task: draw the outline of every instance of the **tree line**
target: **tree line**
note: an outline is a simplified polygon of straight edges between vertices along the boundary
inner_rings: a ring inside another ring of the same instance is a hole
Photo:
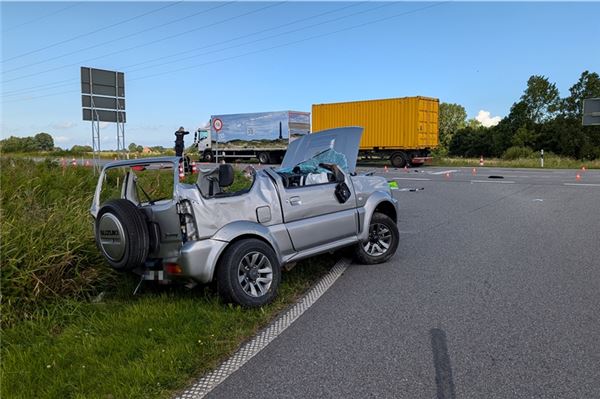
[[[584,71],[577,82],[569,88],[569,96],[561,97],[558,89],[547,77],[538,75],[531,76],[521,97],[512,106],[509,113],[496,126],[485,127],[475,120],[468,120],[465,108],[457,104],[441,103],[439,112],[440,154],[444,155],[468,157],[502,157],[509,159],[532,156],[541,149],[548,153],[579,159],[600,159],[600,126],[582,126],[583,99],[600,97],[600,76],[594,72]]]
[[[3,153],[17,153],[40,152],[46,152],[53,151],[59,153],[71,153],[76,154],[89,153],[93,152],[93,148],[88,145],[74,145],[69,149],[64,150],[55,146],[53,137],[49,133],[42,132],[33,136],[23,137],[19,137],[11,136],[0,141],[0,151]],[[128,148],[129,152],[142,152],[144,147],[131,142]],[[153,152],[163,153],[169,150],[162,146],[151,146],[150,149]]]
[[[11,136],[0,141],[0,151],[5,153],[22,152],[53,151],[54,147],[54,141],[52,135],[42,132],[34,136],[26,137],[17,137]]]

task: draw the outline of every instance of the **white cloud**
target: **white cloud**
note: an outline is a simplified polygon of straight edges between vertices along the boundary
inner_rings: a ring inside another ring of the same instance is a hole
[[[496,125],[500,122],[501,118],[502,117],[498,116],[491,117],[491,113],[489,111],[481,110],[480,110],[478,114],[475,118],[478,121],[484,126],[487,127],[495,126]]]
[[[53,124],[52,126],[54,129],[63,130],[69,129],[77,125],[75,124],[77,123],[70,121],[63,121],[65,122],[61,122]]]
[[[66,136],[55,136],[54,139],[55,143],[64,143],[69,141],[70,139],[70,137]]]
[[[109,126],[111,124],[108,122],[100,122],[99,124],[99,128],[102,129],[103,129]]]

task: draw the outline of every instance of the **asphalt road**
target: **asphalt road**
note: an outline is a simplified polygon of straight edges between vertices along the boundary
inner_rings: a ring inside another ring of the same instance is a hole
[[[470,168],[423,168],[420,172],[378,169],[378,174],[397,179],[400,188],[425,188],[421,191],[396,191],[400,204],[400,245],[394,258],[386,264],[371,266],[354,265],[303,315],[280,336],[208,395],[215,398],[600,398],[600,171],[497,169],[480,168],[475,176]],[[489,175],[505,177],[490,180]]]

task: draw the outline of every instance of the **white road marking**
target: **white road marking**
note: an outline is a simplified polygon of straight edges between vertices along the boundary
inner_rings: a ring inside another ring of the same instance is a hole
[[[429,181],[432,179],[426,178],[410,178],[394,177],[396,178],[392,178],[392,180],[405,180],[422,181]]]
[[[600,184],[586,183],[563,183],[563,185],[570,186],[585,186],[596,187],[600,187]]]
[[[472,180],[469,182],[474,183],[491,183],[508,184],[513,184],[516,182],[512,181],[496,180]]]
[[[459,171],[457,170],[445,170],[447,171],[430,172],[428,172],[428,174],[435,175],[440,175],[448,173],[454,173]]]
[[[205,396],[232,374],[240,368],[249,360],[263,349],[276,338],[315,303],[322,294],[326,292],[343,273],[350,264],[349,259],[341,259],[303,298],[287,311],[280,316],[265,329],[260,332],[251,340],[238,349],[229,359],[224,362],[216,369],[202,377],[198,380],[190,387],[176,396],[177,399],[199,399]]]

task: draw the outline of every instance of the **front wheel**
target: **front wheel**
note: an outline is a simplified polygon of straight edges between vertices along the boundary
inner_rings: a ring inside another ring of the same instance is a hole
[[[212,151],[208,150],[209,151],[205,151],[203,155],[203,159],[205,162],[212,163],[214,159],[214,155],[213,155]]]
[[[265,152],[260,152],[257,157],[258,161],[262,164],[269,164],[270,162],[270,158],[269,154]]]
[[[396,224],[389,216],[377,212],[373,214],[369,227],[369,234],[367,240],[358,243],[355,248],[354,254],[357,261],[363,264],[374,264],[383,263],[393,256],[397,249],[399,241],[399,232]]]
[[[227,249],[220,261],[217,272],[217,285],[219,293],[226,302],[232,302],[245,307],[259,307],[270,303],[276,296],[281,277],[280,266],[275,253],[269,245],[259,239],[245,239],[234,243]]]

